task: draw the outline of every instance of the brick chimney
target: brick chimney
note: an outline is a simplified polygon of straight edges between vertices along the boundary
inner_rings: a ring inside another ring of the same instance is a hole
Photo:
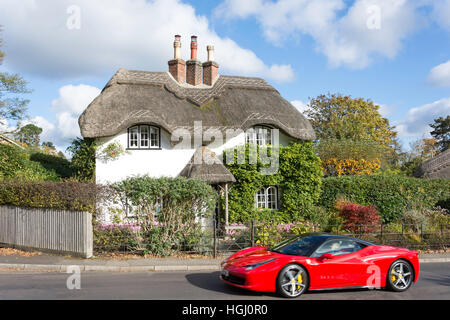
[[[217,77],[218,75],[218,70],[219,66],[214,60],[213,54],[214,52],[214,46],[208,44],[207,49],[208,57],[207,62],[203,63],[203,84],[208,85],[212,85]]]
[[[197,36],[192,36],[191,39],[191,59],[186,62],[187,67],[186,74],[186,82],[194,86],[201,84],[202,80],[202,63],[198,60],[197,59]]]
[[[181,59],[181,40],[180,42],[181,36],[179,35],[175,35],[175,38],[173,46],[174,46],[174,59],[169,61],[168,60],[169,70],[170,74],[173,76],[176,81],[180,83],[184,83],[185,81],[185,67],[186,63],[185,61]]]

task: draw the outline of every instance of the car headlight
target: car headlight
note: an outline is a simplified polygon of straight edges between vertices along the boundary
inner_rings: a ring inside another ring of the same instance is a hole
[[[252,270],[260,266],[264,265],[273,261],[277,260],[276,258],[272,258],[272,259],[267,260],[259,263],[245,266],[245,270],[248,271]]]

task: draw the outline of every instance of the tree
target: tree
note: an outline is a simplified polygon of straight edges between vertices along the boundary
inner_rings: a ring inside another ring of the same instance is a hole
[[[86,139],[81,138],[77,138],[72,141],[71,145],[66,149],[72,156],[71,164],[77,178],[78,179],[84,181],[95,181],[95,164],[97,145],[95,139],[86,138]]]
[[[28,82],[23,79],[22,77],[17,74],[12,74],[5,72],[0,72],[0,122],[9,121],[7,120],[19,121],[23,120],[26,116],[29,100],[21,98],[21,94],[25,94],[31,92],[27,87]],[[1,65],[5,55],[0,49],[0,63]],[[0,37],[0,48],[3,42],[3,41]]]
[[[19,131],[14,134],[16,139],[23,143],[25,143],[30,146],[38,146],[40,142],[40,134],[42,133],[43,129],[33,124],[28,124],[21,128],[20,129]]]
[[[379,112],[379,107],[372,102],[361,98],[355,99],[350,96],[343,96],[340,94],[330,94],[326,95],[320,95],[316,98],[310,99],[309,108],[305,113],[309,119],[319,139],[341,139],[364,140],[374,141],[380,144],[388,146],[392,146],[397,133],[394,131],[395,127],[390,126],[388,119],[382,117]]]
[[[54,146],[53,142],[47,141],[49,142],[43,142],[42,145],[44,147],[46,147],[50,149],[56,150],[55,146]]]
[[[434,120],[434,123],[429,125],[434,129],[431,133],[431,134],[436,140],[440,151],[444,151],[448,149],[450,145],[450,116],[449,114],[446,118],[440,117]]]
[[[398,144],[394,127],[390,126],[388,119],[382,117],[379,112],[379,106],[370,101],[361,98],[355,99],[350,96],[329,93],[328,95],[320,95],[310,101],[309,108],[305,113],[309,119],[318,137],[317,149],[322,162],[325,175],[366,174],[374,173],[382,167],[391,167],[398,159],[396,151]]]

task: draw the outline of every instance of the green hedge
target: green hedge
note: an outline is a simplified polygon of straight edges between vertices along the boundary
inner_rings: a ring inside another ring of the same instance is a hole
[[[70,210],[95,212],[95,206],[97,198],[101,196],[103,192],[103,188],[90,183],[71,182],[58,182],[42,181],[36,182],[32,181],[22,182],[16,182],[9,181],[0,183],[0,205],[10,205],[22,207],[49,208]]]
[[[17,147],[0,144],[0,181],[4,180],[39,181],[58,181],[72,176],[72,170],[70,167],[70,162],[57,156],[50,155],[37,151],[31,151],[23,150]]]
[[[384,223],[395,222],[400,218],[404,211],[411,207],[430,208],[438,204],[448,203],[450,196],[450,179],[422,179],[391,175],[365,175],[361,176],[352,176],[330,177],[323,179],[322,190],[322,194],[318,204],[330,210],[334,205],[337,197],[343,196],[361,205],[375,205],[382,218]]]
[[[312,142],[305,142],[301,143],[295,143],[288,146],[279,148],[279,167],[275,174],[266,174],[261,170],[264,166],[259,162],[251,165],[249,159],[252,149],[247,146],[234,149],[235,160],[245,152],[245,163],[241,164],[228,162],[227,167],[238,181],[232,185],[229,192],[229,216],[230,222],[245,222],[252,219],[261,220],[275,220],[287,222],[299,220],[303,218],[307,218],[313,205],[318,199],[320,195],[321,180],[322,174],[320,160],[317,156]],[[255,208],[255,194],[260,188],[274,185],[279,187],[279,210],[259,210]],[[227,156],[228,149],[223,153]],[[269,148],[269,156],[271,151]]]

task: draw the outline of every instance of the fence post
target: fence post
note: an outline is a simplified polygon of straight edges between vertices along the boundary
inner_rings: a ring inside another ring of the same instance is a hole
[[[217,220],[215,215],[213,222],[213,237],[214,235],[213,242],[213,258],[215,259],[217,255],[217,225],[216,227]]]
[[[254,247],[255,245],[255,229],[254,220],[251,220],[251,246]]]
[[[380,241],[382,245],[383,243],[383,223],[381,223],[380,226]]]
[[[420,230],[420,243],[424,242],[423,241],[423,223],[421,223]]]

